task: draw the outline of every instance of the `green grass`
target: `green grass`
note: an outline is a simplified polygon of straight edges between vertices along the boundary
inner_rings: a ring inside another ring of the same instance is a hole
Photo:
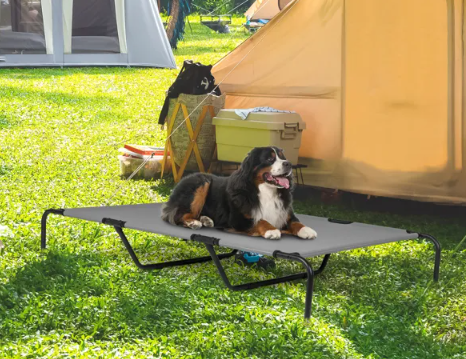
[[[466,233],[465,215],[434,213],[395,209],[385,212],[347,201],[327,206],[314,196],[303,198],[296,206],[300,212],[342,218],[427,232],[438,237],[444,248],[440,283],[432,284],[433,249],[428,243],[411,241],[346,252],[332,256],[327,269],[316,281],[314,312],[309,324],[303,321],[304,283],[300,282],[246,292],[231,292],[225,288],[212,264],[202,264],[147,273],[137,270],[111,227],[60,217],[51,217],[49,229],[50,249],[43,253],[39,251],[40,216],[46,208],[146,203],[165,200],[173,184],[169,181],[120,181],[117,149],[126,142],[163,145],[164,134],[156,123],[166,90],[177,74],[176,70],[107,68],[0,70],[0,225],[7,225],[14,233],[14,238],[1,238],[7,247],[0,252],[0,358],[374,358],[466,358],[466,245],[458,246]],[[215,34],[192,20],[193,33],[187,32],[186,39],[175,53],[178,65],[187,57],[205,63],[214,63],[248,36],[238,25],[228,36]],[[206,254],[201,246],[128,230],[128,235],[143,260],[160,261]],[[300,270],[297,264],[279,262],[278,268],[271,273],[238,266],[227,260],[227,272],[235,282],[268,278]]]

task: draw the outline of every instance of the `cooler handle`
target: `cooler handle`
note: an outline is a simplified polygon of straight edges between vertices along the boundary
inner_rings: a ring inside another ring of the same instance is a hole
[[[296,138],[297,133],[299,130],[299,124],[297,123],[284,123],[284,125],[285,129],[281,131],[281,139],[292,139]]]

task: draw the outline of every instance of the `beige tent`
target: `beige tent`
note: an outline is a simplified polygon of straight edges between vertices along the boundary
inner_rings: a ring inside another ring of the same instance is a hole
[[[244,14],[249,20],[255,21],[261,19],[269,20],[279,13],[281,9],[282,9],[292,0],[256,0],[249,8]]]
[[[291,3],[262,29],[214,66],[213,73],[227,97],[226,108],[249,108],[259,106],[272,106],[280,109],[297,111],[307,123],[300,151],[300,162],[309,166],[305,171],[305,184],[369,194],[437,202],[466,204],[466,118],[464,110],[465,52],[462,37],[465,28],[466,0],[395,0],[385,1],[363,0],[296,0]],[[230,75],[226,75],[240,62]]]

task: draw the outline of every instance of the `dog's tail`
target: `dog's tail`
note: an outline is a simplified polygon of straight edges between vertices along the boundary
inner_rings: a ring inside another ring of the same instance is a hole
[[[169,202],[163,204],[161,218],[165,221],[173,225],[176,225],[175,219],[176,213],[177,215],[178,208],[174,206]]]

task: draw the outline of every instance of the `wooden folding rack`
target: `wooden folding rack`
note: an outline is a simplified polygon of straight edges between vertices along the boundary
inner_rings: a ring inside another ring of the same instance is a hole
[[[197,139],[201,130],[207,112],[208,110],[212,118],[215,116],[213,105],[204,105],[200,114],[194,132],[193,128],[186,105],[181,103],[177,103],[168,124],[167,139],[165,145],[164,157],[163,157],[161,173],[161,179],[163,177],[169,153],[172,171],[175,183],[178,183],[182,177],[192,153],[194,152],[199,171],[205,173],[205,169],[197,142]],[[187,128],[190,140],[190,142],[187,149],[181,166],[178,168],[175,162],[175,154],[171,140],[171,136],[174,129],[175,119],[181,107],[181,109],[183,114],[184,122]],[[211,159],[213,160],[216,157],[217,149],[215,145],[215,149]],[[212,162],[211,160],[211,165],[207,172],[211,173]]]

